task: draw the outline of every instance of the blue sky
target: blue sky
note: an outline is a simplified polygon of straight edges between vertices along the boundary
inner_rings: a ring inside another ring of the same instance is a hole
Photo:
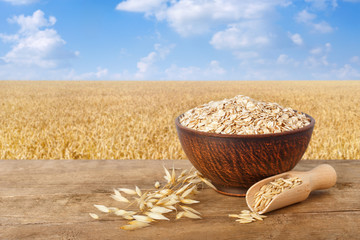
[[[37,80],[289,80],[313,80],[360,79],[360,0],[306,0],[302,1],[280,0],[142,0],[108,1],[60,0],[0,0],[0,79]]]

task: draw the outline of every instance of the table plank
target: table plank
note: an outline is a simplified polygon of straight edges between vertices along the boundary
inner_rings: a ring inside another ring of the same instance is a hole
[[[163,179],[162,165],[181,169],[190,168],[191,164],[187,161],[181,160],[0,160],[0,239],[159,239],[280,239],[284,238],[291,239],[360,239],[360,160],[301,161],[295,169],[301,171],[308,170],[322,163],[328,163],[335,167],[338,174],[338,182],[332,189],[313,192],[308,199],[304,202],[267,214],[268,218],[263,222],[241,225],[226,216],[230,213],[237,213],[246,208],[245,198],[230,197],[219,194],[210,189],[205,189],[196,197],[201,203],[194,207],[203,214],[204,219],[200,220],[183,219],[176,221],[163,221],[155,223],[150,227],[131,232],[123,231],[118,228],[127,222],[116,218],[98,221],[91,219],[87,213],[96,211],[92,204],[117,205],[109,196],[113,188],[120,187],[133,187],[137,185],[143,189],[150,189],[155,181]]]

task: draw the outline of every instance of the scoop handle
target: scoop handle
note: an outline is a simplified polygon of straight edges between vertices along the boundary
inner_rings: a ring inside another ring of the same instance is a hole
[[[309,176],[309,181],[311,190],[317,190],[326,189],[331,187],[335,185],[337,179],[337,175],[335,170],[331,165],[327,164],[322,164],[307,172],[308,178]]]

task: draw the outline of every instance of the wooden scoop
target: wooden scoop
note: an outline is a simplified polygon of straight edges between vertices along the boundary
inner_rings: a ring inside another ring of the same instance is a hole
[[[292,204],[303,201],[307,199],[311,191],[316,190],[326,189],[331,187],[335,185],[337,177],[335,169],[331,166],[327,164],[322,164],[307,172],[291,171],[276,175],[262,180],[256,183],[249,188],[246,194],[246,201],[248,206],[251,211],[253,211],[254,200],[254,196],[260,189],[264,185],[268,183],[273,181],[278,178],[285,178],[297,177],[302,180],[302,184],[299,185],[291,189],[286,190],[275,197],[263,210],[258,212],[260,214],[266,213]]]

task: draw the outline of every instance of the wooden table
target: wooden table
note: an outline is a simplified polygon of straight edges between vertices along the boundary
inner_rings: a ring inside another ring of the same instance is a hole
[[[265,221],[248,224],[239,224],[226,215],[233,213],[238,213],[242,210],[247,208],[244,198],[230,197],[219,194],[211,189],[203,189],[197,197],[200,202],[195,208],[203,214],[203,220],[184,219],[156,222],[149,227],[130,232],[118,228],[127,222],[118,218],[111,218],[100,221],[90,218],[89,212],[98,212],[92,204],[103,204],[109,206],[119,204],[109,197],[114,187],[132,187],[136,185],[144,189],[151,189],[155,180],[163,180],[163,166],[179,168],[190,168],[191,164],[186,160],[25,160],[1,160],[0,165],[0,239],[327,239],[360,239],[360,161],[352,160],[314,161],[301,161],[295,169],[300,170],[308,170],[322,163],[328,163],[335,167],[338,174],[338,182],[333,188],[312,193],[307,201],[269,213]]]

